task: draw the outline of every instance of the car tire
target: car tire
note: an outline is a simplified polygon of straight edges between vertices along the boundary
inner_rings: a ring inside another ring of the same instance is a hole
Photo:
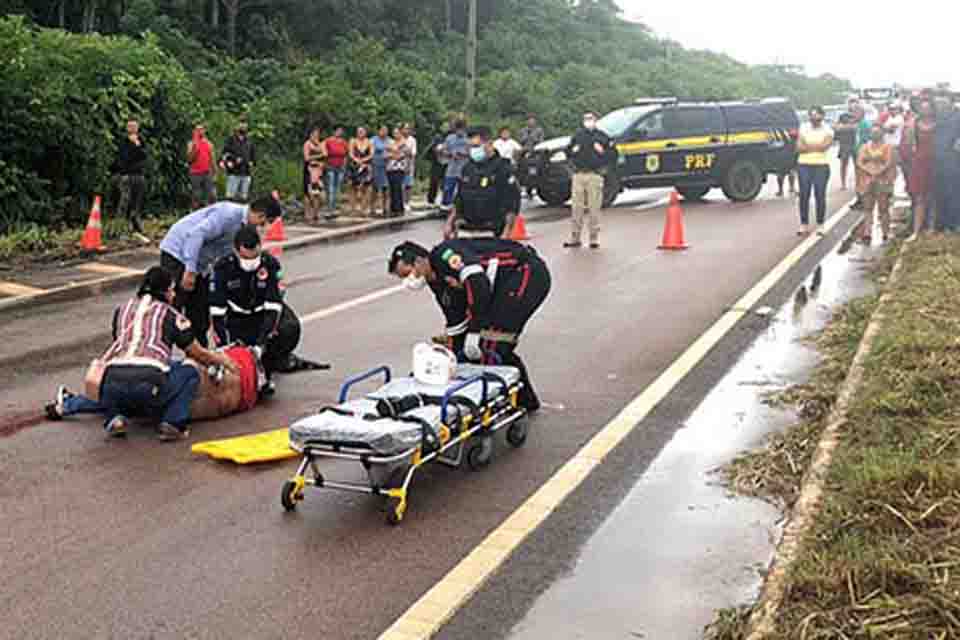
[[[707,186],[689,186],[685,187],[677,187],[677,190],[682,197],[687,201],[701,201],[713,187]]]
[[[727,171],[722,186],[723,193],[730,200],[736,202],[748,202],[756,199],[763,187],[764,181],[764,173],[756,163],[748,160],[741,160],[733,163]]]
[[[567,184],[549,184],[541,185],[537,190],[538,195],[549,207],[557,207],[561,206],[569,200],[572,194],[572,190],[571,186],[568,182]]]

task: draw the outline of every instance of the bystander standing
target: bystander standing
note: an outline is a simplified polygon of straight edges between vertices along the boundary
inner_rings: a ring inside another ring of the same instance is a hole
[[[187,156],[189,164],[192,201],[192,207],[196,209],[211,204],[216,201],[216,189],[214,181],[215,174],[214,147],[207,137],[204,124],[198,123],[194,127],[192,140],[187,145]]]
[[[861,228],[860,240],[865,244],[870,245],[874,224],[874,210],[879,209],[883,241],[886,242],[890,233],[890,207],[897,175],[896,146],[887,141],[888,128],[876,122],[871,131],[871,141],[861,147],[857,160],[857,165],[859,169],[858,190],[862,195],[865,215]]]
[[[233,135],[225,141],[220,166],[226,171],[226,199],[244,202],[248,201],[252,180],[252,175],[256,161],[256,148],[249,136],[248,124],[242,120],[237,126]]]
[[[510,162],[513,167],[515,167],[520,158],[523,148],[520,143],[512,138],[510,127],[502,127],[499,132],[499,138],[492,144],[500,156]]]
[[[374,203],[372,190],[373,174],[371,163],[373,159],[373,146],[365,127],[357,127],[356,135],[350,142],[350,173],[352,189],[352,209],[356,212],[368,211],[373,216]]]
[[[394,131],[394,137],[387,151],[386,171],[389,183],[390,205],[390,217],[397,217],[402,216],[404,212],[404,192],[405,180],[410,170],[409,166],[412,160],[412,154],[402,126],[397,126]]]
[[[345,132],[343,126],[336,126],[333,135],[323,141],[324,154],[326,158],[325,179],[325,185],[328,213],[326,217],[329,219],[336,218],[337,200],[343,180],[349,152],[349,144],[344,138]]]
[[[960,232],[960,116],[956,108],[948,98],[937,98],[937,127],[935,136],[934,163],[935,168],[936,214],[940,229],[947,232]]]
[[[798,234],[805,235],[810,232],[809,212],[811,191],[814,194],[816,205],[817,231],[822,234],[822,228],[826,215],[826,193],[830,175],[830,162],[828,153],[833,144],[833,130],[824,123],[825,113],[822,107],[817,106],[810,109],[810,121],[800,128],[797,145],[798,155],[798,174],[800,190],[799,208],[801,225]]]
[[[127,123],[125,136],[120,142],[117,155],[112,166],[112,171],[116,177],[119,194],[118,214],[127,217],[131,226],[139,240],[148,244],[149,240],[143,233],[141,218],[145,198],[146,184],[144,175],[148,158],[148,149],[139,131],[139,122],[131,118]]]
[[[372,162],[374,191],[375,191],[374,199],[380,199],[380,212],[387,217],[389,210],[389,184],[387,174],[388,149],[393,142],[389,136],[389,130],[387,126],[381,125],[376,136],[372,140],[374,153]]]
[[[416,160],[418,152],[418,147],[415,128],[408,123],[402,126],[405,139],[411,158],[407,175],[404,181],[404,198],[405,210],[409,212],[410,206],[410,202],[416,177]]]
[[[468,143],[466,135],[466,122],[458,119],[454,124],[454,132],[448,135],[444,142],[442,151],[447,162],[444,183],[442,204],[441,209],[447,212],[451,211],[458,191],[462,175],[462,170],[469,158],[468,153]]]
[[[304,213],[306,222],[311,223],[319,222],[323,189],[322,184],[326,157],[320,129],[316,127],[311,130],[310,134],[303,146],[304,174]]]
[[[936,227],[935,214],[932,208],[934,181],[934,142],[937,124],[933,104],[929,98],[923,97],[913,102],[916,115],[913,125],[906,133],[906,140],[911,160],[911,168],[908,183],[908,190],[912,199],[913,231],[915,235],[927,229]]]

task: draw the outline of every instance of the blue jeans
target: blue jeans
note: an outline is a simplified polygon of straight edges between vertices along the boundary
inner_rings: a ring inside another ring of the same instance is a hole
[[[800,218],[802,226],[809,224],[809,212],[811,191],[813,191],[816,203],[816,216],[818,224],[823,224],[826,217],[826,191],[830,176],[830,167],[826,165],[801,165],[797,166],[800,192]]]
[[[329,211],[335,211],[337,202],[337,196],[344,177],[344,168],[327,168],[325,172],[325,186]]]
[[[248,199],[252,179],[250,176],[232,175],[228,175],[226,186],[226,198],[229,200],[238,199],[244,201]]]
[[[68,398],[64,401],[63,412],[64,417],[80,414],[99,414],[104,412],[104,408],[101,404],[90,399],[82,395],[75,395]]]
[[[461,179],[460,178],[452,177],[445,177],[443,185],[443,195],[442,202],[443,206],[448,207],[452,205],[456,197]]]
[[[142,379],[127,375],[118,376],[108,367],[101,386],[101,405],[104,413],[105,425],[118,415],[131,416],[155,416],[159,414],[161,420],[183,430],[190,421],[190,403],[195,396],[200,382],[199,372],[192,366],[181,363],[174,363],[160,384],[157,378],[146,373]]]

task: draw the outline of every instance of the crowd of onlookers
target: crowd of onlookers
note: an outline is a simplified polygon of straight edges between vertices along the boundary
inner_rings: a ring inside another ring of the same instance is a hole
[[[348,137],[344,126],[335,126],[327,136],[320,127],[312,128],[302,147],[303,176],[302,191],[305,220],[310,223],[335,219],[340,212],[373,216],[394,217],[409,212],[419,154],[416,132],[411,124],[405,123],[391,129],[383,124],[375,132],[361,125]],[[241,119],[218,153],[203,124],[197,123],[185,151],[193,209],[214,203],[218,198],[216,177],[221,170],[225,175],[227,200],[248,201],[257,158],[256,147],[250,137],[247,123]],[[458,193],[463,168],[469,160],[466,118],[461,114],[450,119],[447,129],[433,138],[422,157],[430,172],[427,201],[449,211]],[[141,220],[146,188],[145,173],[150,150],[139,132],[139,123],[131,118],[112,168],[118,198],[117,214],[128,219],[135,233],[146,243]],[[544,131],[532,114],[515,140],[509,127],[501,128],[494,146],[500,155],[515,164],[545,138]],[[346,202],[342,202],[341,194],[347,194]]]
[[[816,202],[817,225],[823,225],[826,211],[826,188],[830,178],[830,151],[835,143],[839,153],[841,189],[847,190],[852,164],[857,200],[853,206],[866,212],[859,239],[865,242],[871,241],[875,213],[879,213],[882,233],[885,240],[890,234],[890,210],[897,185],[902,184],[911,201],[912,231],[960,232],[960,112],[949,97],[926,91],[909,95],[885,105],[872,120],[867,115],[867,108],[855,97],[848,102],[848,110],[831,126],[825,123],[825,110],[817,106],[810,110],[810,121],[801,127],[797,142],[801,226],[799,234],[810,233],[809,208],[811,192]]]

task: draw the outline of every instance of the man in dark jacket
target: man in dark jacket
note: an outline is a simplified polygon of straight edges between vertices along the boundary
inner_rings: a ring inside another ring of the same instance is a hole
[[[446,238],[499,237],[511,226],[520,206],[520,192],[514,176],[512,163],[498,154],[492,143],[492,133],[487,127],[475,127],[468,132],[470,158],[463,169],[461,186],[455,201],[455,208],[448,218],[445,233]]]
[[[140,134],[138,121],[130,119],[127,124],[126,136],[120,142],[117,155],[111,169],[115,175],[120,197],[117,209],[120,215],[126,215],[133,229],[141,241],[150,242],[143,234],[143,229],[140,219],[144,203],[146,188],[144,173],[148,159],[147,148]]]
[[[227,172],[226,198],[232,200],[247,201],[249,194],[252,180],[251,175],[256,159],[255,146],[248,136],[248,128],[246,122],[241,122],[237,127],[234,134],[224,144],[224,150],[220,165]]]
[[[439,133],[434,137],[425,154],[425,159],[429,161],[431,170],[429,189],[427,199],[428,204],[434,205],[438,196],[441,195],[446,169],[446,163],[442,153],[442,146],[449,132]]]
[[[589,225],[590,247],[594,249],[599,248],[599,212],[603,205],[603,195],[605,175],[609,167],[616,157],[614,146],[608,135],[596,127],[597,113],[588,111],[583,118],[583,127],[576,131],[565,152],[575,168],[572,184],[572,219],[571,238],[563,247],[572,248],[581,247],[582,230],[585,220]]]

